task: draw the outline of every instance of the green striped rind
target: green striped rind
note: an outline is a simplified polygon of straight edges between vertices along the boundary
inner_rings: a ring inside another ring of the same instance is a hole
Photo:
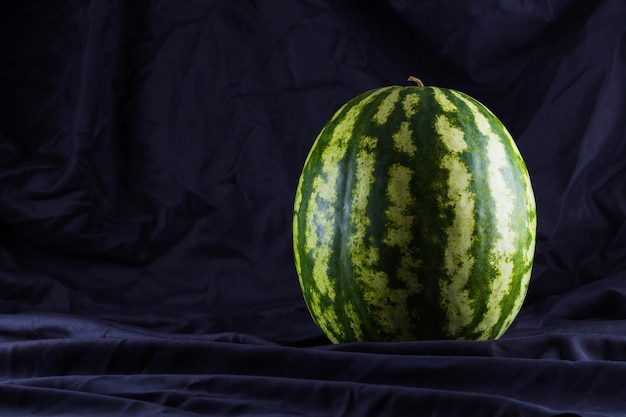
[[[345,104],[320,132],[306,160],[295,198],[293,229],[295,262],[305,301],[316,323],[333,342],[364,340],[385,341],[439,339],[493,339],[501,336],[519,312],[526,293],[533,261],[536,223],[535,203],[528,173],[519,152],[509,134],[499,120],[479,102],[460,92],[432,87],[404,87],[392,86],[366,92]]]

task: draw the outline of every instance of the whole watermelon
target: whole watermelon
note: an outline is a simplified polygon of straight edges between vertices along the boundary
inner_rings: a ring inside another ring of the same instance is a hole
[[[536,233],[535,201],[527,168],[514,142],[504,126],[483,104],[463,93],[446,88],[428,87],[418,85],[385,87],[365,92],[344,104],[320,132],[305,162],[295,197],[293,225],[294,259],[304,298],[313,319],[332,342],[455,339],[496,339],[505,332],[519,312],[526,294],[533,262]]]

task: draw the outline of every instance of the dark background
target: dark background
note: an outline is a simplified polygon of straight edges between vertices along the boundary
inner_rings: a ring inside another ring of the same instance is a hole
[[[361,1],[345,0],[31,1],[1,0],[0,11],[0,415],[86,415],[199,415],[404,415],[626,416],[623,382],[626,375],[626,4],[621,0]],[[410,74],[429,84],[464,91],[486,104],[509,128],[527,164],[536,194],[538,217],[536,260],[527,300],[517,320],[501,340],[486,342],[436,341],[389,344],[361,343],[332,346],[314,325],[302,300],[292,257],[291,220],[294,193],[302,165],[318,131],[339,106],[362,91],[391,84],[406,85]]]

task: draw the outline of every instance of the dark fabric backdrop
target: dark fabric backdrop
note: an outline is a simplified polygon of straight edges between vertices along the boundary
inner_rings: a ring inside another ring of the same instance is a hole
[[[0,416],[31,415],[401,416],[626,416],[626,139],[626,3],[622,0],[476,0],[472,1],[344,0],[71,0],[67,1],[1,0],[0,5]],[[419,76],[425,83],[465,91],[490,107],[510,129],[529,167],[538,205],[538,239],[531,287],[522,311],[502,340],[485,342],[435,341],[388,344],[362,343],[331,345],[311,321],[301,296],[292,257],[291,220],[294,190],[305,158],[319,129],[342,103],[368,89],[405,82],[409,75]]]

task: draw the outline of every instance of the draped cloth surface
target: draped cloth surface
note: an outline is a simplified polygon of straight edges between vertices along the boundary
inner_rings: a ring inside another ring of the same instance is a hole
[[[461,416],[626,416],[626,252],[626,4],[622,0],[434,1],[378,0],[234,1],[200,0],[73,0],[64,2],[7,0],[0,2],[0,415],[361,416],[388,415]],[[371,88],[405,83],[410,74],[429,84],[463,91],[485,103],[508,127],[528,166],[537,200],[538,237],[533,274],[524,307],[510,329],[497,341],[429,341],[332,345],[311,320],[300,291],[292,256],[291,218],[296,184],[308,151],[323,124],[345,101]]]

